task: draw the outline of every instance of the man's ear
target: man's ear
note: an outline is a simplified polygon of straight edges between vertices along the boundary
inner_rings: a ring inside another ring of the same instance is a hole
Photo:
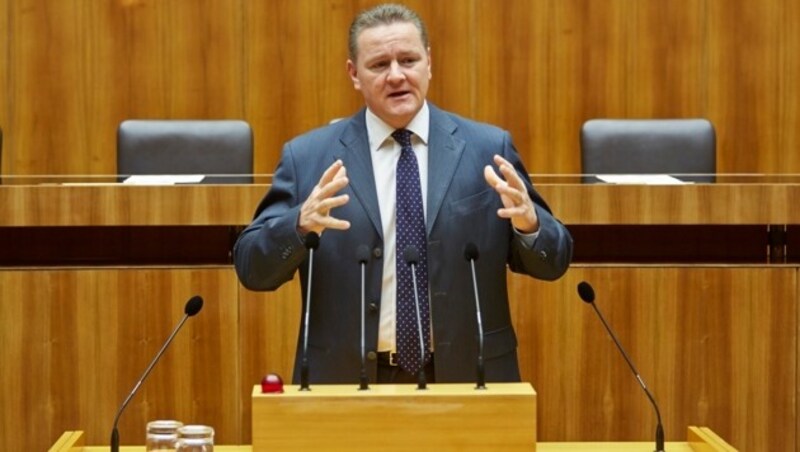
[[[428,68],[428,80],[431,80],[432,76],[432,71],[431,67],[432,63],[431,54],[431,48],[429,47],[427,48]]]
[[[361,86],[360,81],[357,76],[357,71],[356,64],[352,60],[348,59],[346,63],[346,69],[353,83],[353,85],[356,90],[360,90]]]

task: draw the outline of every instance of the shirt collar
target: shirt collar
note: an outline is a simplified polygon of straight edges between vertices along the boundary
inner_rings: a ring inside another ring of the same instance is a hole
[[[377,151],[391,135],[395,129],[387,124],[367,108],[366,115],[366,126],[369,139],[370,151]],[[405,128],[410,131],[420,139],[424,144],[428,143],[430,120],[430,112],[426,101],[424,101],[422,107]]]

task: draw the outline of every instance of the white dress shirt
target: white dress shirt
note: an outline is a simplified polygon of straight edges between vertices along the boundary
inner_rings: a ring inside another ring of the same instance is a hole
[[[396,338],[395,331],[396,299],[396,244],[395,234],[396,214],[395,210],[396,202],[396,168],[401,152],[401,147],[391,136],[395,129],[387,124],[368,109],[366,115],[366,124],[375,181],[380,209],[380,214],[383,232],[383,274],[381,298],[380,320],[377,351],[394,351]],[[428,142],[430,119],[429,109],[426,101],[420,110],[405,128],[413,133],[411,138],[414,152],[418,162],[424,214],[427,220]]]
[[[366,125],[379,206],[384,240],[380,320],[377,351],[395,351],[396,335],[395,331],[396,301],[396,241],[395,237],[396,223],[396,168],[401,152],[401,147],[391,136],[395,129],[387,124],[368,109],[366,113]],[[430,118],[430,112],[426,101],[422,108],[405,128],[413,133],[411,139],[419,170],[424,215],[427,223],[428,149]],[[530,234],[523,234],[515,229],[515,233],[522,239],[524,246],[531,248],[538,235],[538,231]]]

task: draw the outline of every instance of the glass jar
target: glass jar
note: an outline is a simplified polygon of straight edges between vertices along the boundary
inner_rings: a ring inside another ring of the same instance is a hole
[[[184,425],[181,422],[173,420],[156,420],[148,423],[147,425],[145,446],[147,452],[168,452],[175,451],[176,446],[176,442],[178,438],[178,429]]]
[[[178,439],[176,445],[176,452],[213,452],[214,438],[214,430],[212,427],[203,425],[187,425],[178,429]]]

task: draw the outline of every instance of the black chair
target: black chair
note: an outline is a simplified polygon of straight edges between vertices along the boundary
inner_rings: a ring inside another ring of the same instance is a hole
[[[201,183],[252,183],[253,163],[253,136],[251,128],[247,122],[239,120],[125,120],[119,126],[117,136],[117,173],[124,176],[137,175],[205,175]]]
[[[592,119],[583,124],[580,137],[582,168],[582,173],[586,175],[609,174],[668,174],[685,181],[704,182],[714,182],[716,170],[716,137],[713,125],[707,119]],[[593,177],[585,177],[585,181],[598,181]]]

